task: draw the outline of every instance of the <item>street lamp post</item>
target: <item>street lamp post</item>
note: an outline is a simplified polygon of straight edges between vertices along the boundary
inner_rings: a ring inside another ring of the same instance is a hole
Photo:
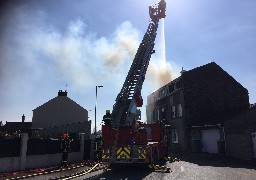
[[[96,131],[97,133],[96,129],[97,131],[96,126],[96,120],[97,106],[97,88],[100,88],[104,86],[96,86],[96,98],[95,111],[95,130],[94,135],[95,133],[95,139],[96,137]]]
[[[88,114],[88,121],[90,117],[89,116],[89,111]],[[93,110],[88,110],[91,111]]]

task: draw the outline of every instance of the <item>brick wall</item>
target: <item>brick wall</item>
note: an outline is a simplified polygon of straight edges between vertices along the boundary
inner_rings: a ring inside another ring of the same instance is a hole
[[[227,116],[238,110],[249,107],[249,102],[248,91],[232,77],[219,66],[213,62],[208,64],[191,70],[183,73],[182,75],[184,90],[184,98],[185,102],[186,116],[190,121],[190,125],[201,125],[208,122],[204,121],[203,117],[213,117],[210,119],[208,118],[209,124],[223,123],[224,119],[220,116]]]
[[[250,160],[253,159],[253,154],[252,145],[251,134],[228,134],[230,135],[226,135],[226,140],[227,156],[230,157],[246,160]]]
[[[232,118],[228,120],[224,123],[225,131],[228,134],[233,134],[250,133],[256,132],[256,106],[249,109],[245,112],[240,114],[239,115]]]

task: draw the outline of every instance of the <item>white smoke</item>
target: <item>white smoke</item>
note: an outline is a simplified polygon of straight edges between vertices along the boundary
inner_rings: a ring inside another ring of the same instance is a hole
[[[70,23],[67,32],[64,36],[58,32],[45,33],[41,32],[40,42],[43,39],[44,43],[39,42],[37,43],[42,52],[52,60],[54,60],[58,66],[61,73],[70,83],[74,83],[78,87],[83,87],[90,84],[93,84],[94,81],[103,77],[113,78],[107,72],[111,72],[110,68],[116,70],[117,73],[120,73],[125,60],[131,59],[139,43],[138,44],[139,35],[137,30],[127,21],[121,24],[113,34],[109,37],[96,37],[86,31],[86,24],[80,19]]]
[[[160,53],[156,53],[157,55],[158,56],[154,59],[152,59],[149,65],[147,74],[147,78],[153,83],[154,89],[159,88],[164,85],[170,82],[177,76],[176,73],[173,72],[172,65],[168,62],[166,60],[166,53],[165,34],[165,28],[164,19],[162,19],[161,35],[160,44],[159,49],[160,47]]]
[[[99,102],[104,94],[104,102],[99,103],[99,111],[104,112],[101,108],[107,108],[111,109],[115,99],[124,81],[143,35],[146,30],[146,26],[143,32],[139,32],[129,21],[125,21],[115,28],[113,32],[104,36],[100,36],[96,32],[92,32],[83,20],[79,18],[67,23],[65,28],[61,28],[49,23],[47,14],[41,10],[37,10],[24,6],[20,6],[8,11],[8,16],[6,16],[5,32],[2,36],[0,50],[0,75],[1,108],[0,112],[4,115],[5,119],[9,121],[8,116],[14,112],[17,114],[30,114],[32,109],[49,100],[49,92],[53,95],[61,88],[68,84],[68,90],[73,96],[75,91],[82,96],[74,100],[82,102],[85,107],[91,109],[92,103],[95,99],[93,95],[95,85],[105,85],[101,93],[99,93]],[[153,55],[151,59],[143,88],[143,95],[144,99],[152,90],[171,79],[171,66],[168,62],[164,65],[161,57]],[[161,47],[155,47],[156,52],[161,52]],[[29,115],[25,117],[33,117]]]
[[[8,54],[15,59],[19,59],[29,70],[36,77],[45,71],[39,67],[44,63],[55,64],[54,68],[49,69],[56,70],[66,83],[73,85],[78,88],[83,88],[87,86],[95,85],[95,82],[112,80],[116,77],[116,81],[123,81],[135,55],[141,39],[139,32],[128,20],[119,25],[115,31],[107,36],[97,36],[97,32],[91,32],[87,29],[87,25],[83,20],[79,19],[70,22],[65,30],[59,30],[51,24],[48,24],[46,20],[47,15],[42,11],[32,11],[23,7],[16,10],[12,18],[17,22],[11,25],[13,37],[12,43],[18,45],[14,54]],[[153,83],[160,85],[166,83],[172,79],[170,64],[166,63],[165,56],[165,46],[163,46],[164,61],[151,61],[148,69],[147,76]]]

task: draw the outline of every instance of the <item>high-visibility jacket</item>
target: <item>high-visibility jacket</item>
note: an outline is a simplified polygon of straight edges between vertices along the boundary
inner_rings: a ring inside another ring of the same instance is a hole
[[[69,138],[65,138],[62,143],[62,151],[65,152],[70,152],[71,149],[70,144],[71,140]]]
[[[112,119],[112,115],[109,113],[105,113],[107,114],[103,116],[103,121],[104,121],[106,125],[110,125]]]

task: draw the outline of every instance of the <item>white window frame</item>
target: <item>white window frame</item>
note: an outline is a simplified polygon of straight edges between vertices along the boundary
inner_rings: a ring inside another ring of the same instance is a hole
[[[172,129],[171,134],[172,143],[178,143],[178,137],[177,130],[173,130]]]
[[[162,120],[166,120],[163,118],[163,112],[164,114],[165,108],[163,107],[161,108]]]
[[[177,112],[176,115],[177,113],[177,117],[182,117],[182,106],[183,105],[179,104],[177,106]]]
[[[162,89],[162,97],[166,96],[165,95],[165,89]]]
[[[174,118],[176,117],[175,108],[175,106],[172,106],[172,113],[171,117]]]

